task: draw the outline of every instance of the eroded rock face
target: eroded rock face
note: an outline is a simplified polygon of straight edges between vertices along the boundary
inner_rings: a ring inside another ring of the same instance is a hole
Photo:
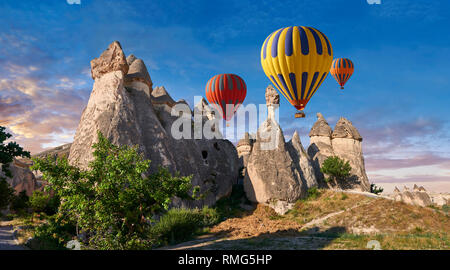
[[[129,87],[137,90],[141,90],[147,93],[149,97],[153,89],[153,84],[147,69],[143,61],[143,60],[137,58],[133,55],[129,55],[126,60],[129,67],[128,73],[126,74],[124,82],[125,87]]]
[[[129,66],[128,65],[124,54],[120,44],[118,41],[115,41],[109,45],[108,49],[103,52],[99,58],[96,58],[91,61],[91,75],[94,80],[101,77],[105,74],[115,71],[120,71],[124,75],[128,73]]]
[[[317,182],[308,156],[301,145],[300,140],[297,133],[290,142],[285,143],[285,139],[281,128],[274,118],[274,111],[279,103],[279,98],[278,94],[272,87],[268,87],[266,91],[266,102],[268,109],[268,118],[259,128],[256,136],[256,140],[252,141],[248,138],[244,138],[239,145],[242,154],[247,156],[246,173],[244,180],[244,189],[249,200],[254,202],[267,204],[281,214],[283,214],[292,207],[297,200],[306,196],[308,187],[317,186]],[[251,144],[251,148],[247,147]]]
[[[318,119],[313,126],[309,134],[310,138],[310,144],[307,151],[312,161],[316,178],[320,187],[329,187],[325,181],[323,173],[321,173],[320,168],[324,161],[329,157],[335,155],[331,142],[332,130],[328,123],[324,118],[320,112],[316,115]]]
[[[343,181],[338,182],[337,188],[344,189],[355,189],[363,191],[370,191],[370,184],[365,169],[364,159],[362,149],[362,137],[350,121],[344,118],[340,118],[333,131],[322,115],[323,114],[317,113],[318,120],[313,126],[310,133],[310,145],[308,148],[308,153],[312,159],[316,176],[321,187],[330,187],[324,180],[325,178],[322,172],[321,174],[320,168],[325,160],[331,156],[337,156],[349,162],[352,168],[351,172],[351,176]]]
[[[183,201],[178,199],[174,199],[174,206],[199,207],[205,205],[212,205],[219,199],[229,194],[234,183],[236,183],[239,171],[239,164],[236,149],[229,141],[218,139],[214,140],[174,139],[171,133],[171,124],[179,117],[171,116],[170,112],[173,105],[185,102],[174,102],[164,87],[152,89],[148,92],[139,84],[130,84],[130,78],[138,78],[134,76],[129,76],[121,70],[111,69],[110,72],[104,73],[92,72],[97,74],[89,101],[82,115],[72,146],[70,148],[69,163],[85,169],[93,158],[92,151],[92,146],[97,140],[97,132],[99,131],[115,145],[139,145],[139,150],[145,158],[151,160],[151,170],[155,171],[159,166],[167,167],[171,173],[179,172],[183,176],[193,175],[192,184],[200,186],[201,192],[205,194],[205,199],[197,201]],[[132,68],[138,60],[135,56],[127,58],[130,64],[130,71],[145,70],[142,68]],[[114,55],[123,55],[114,44],[109,46],[115,49]],[[150,76],[140,76],[144,73],[138,72],[140,79],[149,80]],[[112,54],[110,48],[101,57]],[[138,67],[142,67],[143,62],[139,63]]]
[[[19,159],[14,159],[12,163],[9,164],[9,170],[12,174],[12,178],[6,177],[6,180],[16,192],[17,194],[23,191],[26,191],[27,196],[31,196],[34,191],[41,188],[34,175],[30,170],[29,167],[30,164],[17,160]],[[0,168],[0,176],[5,177],[4,172]]]

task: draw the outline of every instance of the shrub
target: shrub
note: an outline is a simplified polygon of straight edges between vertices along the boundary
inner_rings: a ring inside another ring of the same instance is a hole
[[[31,248],[37,249],[52,250],[66,249],[65,246],[67,242],[71,240],[76,233],[76,226],[71,222],[67,219],[60,215],[56,215],[48,218],[48,223],[40,225],[35,229],[34,234],[34,240],[32,241]]]
[[[379,194],[383,192],[384,190],[383,188],[379,187],[377,187],[373,182],[370,187],[370,192],[378,195]]]
[[[311,199],[313,200],[318,198],[320,195],[321,194],[318,188],[317,187],[313,187],[309,189],[308,188],[307,194],[308,192],[307,198],[308,200]]]
[[[219,214],[214,209],[205,207],[201,210],[197,209],[172,209],[170,210],[160,218],[159,222],[152,227],[151,232],[152,237],[157,240],[160,244],[172,244],[190,239],[194,235],[199,232],[203,228],[219,223]]]
[[[142,155],[137,152],[138,147],[120,146],[114,145],[98,132],[98,141],[94,146],[94,159],[87,170],[82,170],[69,164],[66,158],[58,158],[56,162],[50,158],[44,159],[34,159],[33,170],[40,170],[43,174],[43,178],[50,184],[46,187],[53,190],[61,199],[60,212],[69,214],[71,219],[75,220],[80,229],[90,235],[89,244],[95,249],[130,249],[145,248],[153,244],[148,238],[153,216],[164,211],[169,207],[172,198],[176,196],[183,199],[194,199],[199,187],[193,188],[193,195],[189,195],[189,191],[192,190],[191,177],[172,176],[167,169],[161,168],[149,175],[150,160],[145,160]]]
[[[332,179],[337,186],[337,181],[343,180],[348,177],[350,176],[351,167],[348,161],[344,161],[344,160],[336,156],[331,156],[333,157],[328,157],[323,163],[321,168],[321,172],[330,176],[331,177],[325,180],[328,182]]]

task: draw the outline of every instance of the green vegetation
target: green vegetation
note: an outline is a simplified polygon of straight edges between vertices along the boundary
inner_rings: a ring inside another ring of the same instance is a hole
[[[3,176],[0,175],[0,210],[4,209],[9,206],[9,205],[14,198],[14,191],[6,181],[6,177],[13,177],[8,167],[15,157],[30,157],[30,153],[26,151],[15,142],[11,142],[4,144],[7,139],[11,138],[12,135],[6,132],[6,128],[0,125],[0,159],[1,169],[5,175]]]
[[[323,163],[321,168],[321,172],[330,176],[331,177],[325,178],[326,183],[327,182],[334,181],[334,184],[338,185],[337,184],[339,180],[343,180],[348,177],[350,176],[351,167],[348,161],[344,161],[344,160],[336,156],[331,156],[333,157],[328,157]]]
[[[89,236],[85,243],[89,248],[100,249],[141,249],[150,248],[157,244],[157,239],[151,238],[152,226],[155,222],[154,216],[163,213],[167,210],[174,196],[184,199],[195,199],[199,188],[192,188],[190,177],[172,176],[167,169],[161,168],[157,171],[145,176],[149,169],[150,160],[146,160],[137,151],[137,147],[121,146],[115,146],[99,132],[98,141],[94,146],[94,159],[89,165],[89,169],[82,170],[69,164],[66,158],[58,158],[57,162],[50,158],[44,159],[34,159],[33,170],[40,170],[48,184],[47,188],[52,189],[61,200],[58,212],[58,218],[69,224],[75,224],[79,230]],[[188,194],[193,189],[193,195]]]
[[[220,217],[216,209],[206,207],[202,209],[172,209],[162,216],[158,223],[157,223],[151,228],[150,233],[154,239],[157,239],[160,245],[174,244],[191,239],[193,236],[204,233],[203,228],[211,226],[219,223]]]
[[[313,200],[317,199],[320,195],[321,193],[317,187],[313,187],[309,189],[308,190],[308,194],[306,199],[309,200]]]
[[[28,208],[29,204],[29,198],[27,195],[25,190],[21,192],[16,196],[15,195],[11,203],[11,210],[12,210],[17,213],[23,215]]]
[[[48,194],[45,194],[41,191],[35,190],[32,195],[29,199],[29,204],[34,214],[35,213],[43,212],[49,201],[50,197]]]
[[[383,188],[379,187],[377,187],[373,182],[370,187],[370,192],[379,195],[377,194],[381,194],[384,190]]]
[[[14,197],[14,191],[4,177],[0,177],[0,210],[7,208]]]
[[[243,186],[244,185],[233,185],[232,192],[230,196],[221,199],[216,202],[215,208],[218,213],[220,217],[220,222],[228,218],[233,217],[239,216],[242,212],[242,208],[240,206],[241,203],[244,202],[249,204],[250,202],[247,200]]]
[[[47,223],[44,223],[34,229],[34,240],[30,243],[30,247],[36,249],[51,250],[55,250],[64,249],[67,242],[71,240],[76,233],[76,226],[61,215],[50,216],[47,220]]]

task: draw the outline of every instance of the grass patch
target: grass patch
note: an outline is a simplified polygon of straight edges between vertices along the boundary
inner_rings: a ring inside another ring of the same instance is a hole
[[[205,227],[209,227],[217,224],[220,220],[220,214],[214,209],[206,207],[202,209],[177,209],[175,208],[170,210],[160,218],[159,222],[154,225],[151,229],[152,238],[156,239],[162,245],[174,244],[192,239],[194,236],[205,233]]]
[[[307,198],[298,201],[295,205],[284,217],[285,219],[294,220],[300,224],[305,224],[314,219],[320,218],[332,213],[350,208],[356,205],[357,203],[372,200],[371,198],[368,198],[361,195],[354,194],[348,195],[344,193],[333,192],[329,190],[317,189],[311,188]]]

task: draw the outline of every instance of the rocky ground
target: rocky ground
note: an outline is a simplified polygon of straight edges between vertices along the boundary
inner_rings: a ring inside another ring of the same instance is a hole
[[[450,220],[448,214],[440,210],[430,208],[411,205],[383,198],[375,198],[360,194],[337,192],[329,190],[323,192],[316,198],[299,201],[293,209],[282,217],[269,208],[260,204],[254,211],[243,212],[241,216],[226,220],[211,229],[210,234],[200,239],[165,248],[169,249],[334,249],[366,249],[369,241],[374,240],[378,241],[382,249],[450,249],[450,242],[448,238],[450,231]]]

